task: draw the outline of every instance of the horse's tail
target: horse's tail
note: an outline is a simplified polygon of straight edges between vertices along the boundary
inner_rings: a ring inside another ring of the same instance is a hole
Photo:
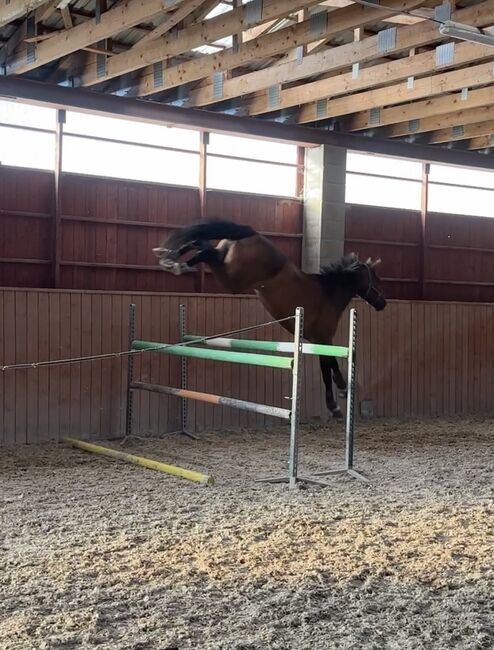
[[[250,226],[237,224],[229,221],[213,220],[204,220],[204,221],[188,226],[176,230],[166,242],[166,248],[176,250],[190,242],[197,240],[205,241],[223,239],[238,240],[253,236],[257,234],[255,230]]]

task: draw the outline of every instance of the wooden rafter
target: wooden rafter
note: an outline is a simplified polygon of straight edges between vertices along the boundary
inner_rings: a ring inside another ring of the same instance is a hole
[[[309,19],[295,25],[265,35],[256,40],[246,43],[235,52],[231,50],[216,54],[206,55],[179,65],[169,67],[161,89],[171,88],[184,83],[201,79],[209,76],[219,70],[225,71],[244,65],[256,60],[260,60],[274,56],[296,47],[310,43],[315,39],[312,19]],[[389,0],[385,9],[370,9],[360,5],[356,5],[333,12],[322,33],[328,38],[375,20],[384,15],[388,15],[392,13],[391,7],[419,6],[423,0]],[[157,92],[153,68],[145,71],[139,83],[137,93],[140,97]]]
[[[170,15],[157,27],[142,38],[133,46],[132,50],[140,50],[145,47],[154,40],[164,35],[190,15],[201,7],[207,0],[186,0],[182,4],[178,6],[176,10]]]
[[[279,103],[275,108],[280,109],[303,104],[301,119],[307,122],[317,120],[317,113],[320,108],[318,101],[330,97],[327,115],[334,116],[338,110],[345,111],[348,104],[343,100],[339,108],[334,98],[343,95],[348,96],[348,101],[352,103],[350,111],[359,110],[359,102],[382,106],[388,103],[397,103],[433,94],[441,94],[444,75],[433,74],[439,71],[492,58],[493,54],[492,47],[465,42],[455,45],[455,59],[447,65],[437,66],[435,51],[430,51],[361,69],[356,76],[351,72],[282,90],[279,95]],[[269,103],[268,93],[264,92],[248,103],[248,114],[254,115],[274,110]],[[408,83],[393,86],[360,95],[350,95],[360,90],[375,88],[391,82],[403,80],[424,75],[433,76],[413,80],[413,88],[408,88]],[[379,103],[381,97],[383,102]]]
[[[432,144],[439,144],[454,141],[458,141],[490,135],[490,134],[494,133],[494,118],[483,122],[470,124],[461,124],[456,127],[443,128],[432,133],[428,143]]]
[[[413,25],[424,21],[425,17],[402,14],[400,15],[391,16],[383,20],[383,22],[404,25]],[[354,4],[354,0],[324,0],[320,5],[332,8],[341,8]],[[428,6],[427,1],[424,5]]]
[[[477,123],[492,119],[494,120],[494,105],[480,106],[482,107],[463,110],[459,110],[446,114],[440,114],[417,120],[412,122],[408,121],[394,124],[384,129],[386,136],[390,138],[408,136],[414,134],[449,129],[456,126],[464,126],[470,124]]]
[[[47,36],[48,35],[38,35],[31,38],[27,38],[27,19],[20,24],[16,30],[10,37],[4,45],[2,49],[2,53],[4,60],[11,56],[22,43],[35,42]],[[34,22],[36,26],[48,18],[56,9],[56,5],[59,4],[60,0],[50,1],[52,2],[46,2],[34,11]]]
[[[494,131],[489,134],[474,138],[469,142],[468,147],[469,150],[474,150],[489,149],[494,147]]]
[[[34,11],[46,4],[47,4],[47,0],[11,0],[8,2],[3,1],[0,5],[0,27],[21,18],[25,17],[28,12]]]
[[[489,84],[493,81],[493,62],[482,64],[448,72],[435,74],[415,80],[410,87],[406,82],[362,92],[328,100],[325,113],[317,109],[317,102],[305,104],[299,114],[299,123],[305,123],[329,117],[338,117],[372,110],[403,103],[465,89],[468,95],[469,89]],[[492,57],[492,48],[488,46],[478,46],[483,51],[479,51],[480,58]]]
[[[356,114],[349,123],[349,130],[354,131],[374,128],[406,121],[421,120],[435,115],[446,114],[463,109],[478,108],[492,104],[494,100],[494,85],[469,91],[466,98],[462,92],[453,93],[417,102],[385,108],[380,111],[380,115],[373,118],[368,111]]]
[[[274,19],[268,22],[246,30],[243,33],[243,41],[245,42],[250,41],[259,37],[267,33],[277,25],[280,21],[280,19]]]
[[[377,36],[371,36],[360,41],[346,44],[315,54],[309,54],[300,63],[291,61],[250,73],[223,82],[222,100],[229,99],[257,92],[278,84],[284,84],[324,73],[337,72],[350,67],[355,63],[366,63],[380,56]],[[387,54],[394,54],[440,41],[442,37],[433,23],[416,25],[397,28],[395,46],[388,49]],[[456,11],[453,17],[455,21],[482,27],[494,22],[494,2],[489,0],[480,5]],[[217,102],[211,81],[203,87],[190,93],[189,100],[191,106],[201,106]],[[255,101],[259,108],[262,104],[262,98]],[[300,92],[303,93],[303,86],[299,86]],[[266,101],[268,93],[263,94]]]
[[[74,26],[73,23],[70,9],[68,6],[61,9],[61,13],[65,29],[69,30]]]
[[[177,31],[172,35],[150,43],[146,50],[126,53],[113,58],[106,68],[104,78],[106,80],[149,66],[143,70],[143,76],[154,77],[154,70],[152,65],[228,36],[241,30],[251,21],[251,25],[261,24],[275,18],[281,17],[291,12],[317,3],[317,0],[265,0],[262,5],[262,10],[258,16],[251,17],[248,7],[244,5],[227,13]],[[92,61],[82,72],[80,76],[82,85],[89,86],[99,83],[101,79],[97,73],[96,61]]]
[[[220,4],[221,0],[206,0],[199,8],[194,11],[183,21],[185,27],[193,24],[198,22],[202,22],[213,9],[219,4]]]
[[[60,0],[51,0],[46,3],[38,9],[36,10],[35,15],[35,19],[37,23],[42,23],[52,16],[57,10],[58,5],[60,4]]]
[[[63,30],[47,41],[39,44],[37,48],[35,61],[28,62],[24,52],[20,52],[7,62],[6,68],[7,74],[21,74],[51,62],[85,47],[106,39],[128,28],[150,19],[165,9],[165,0],[147,0],[143,3],[139,0],[130,0],[122,5],[118,5],[101,15],[99,22],[96,18],[91,19],[68,30]]]

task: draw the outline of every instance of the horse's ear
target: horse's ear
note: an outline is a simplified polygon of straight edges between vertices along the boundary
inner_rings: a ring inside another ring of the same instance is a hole
[[[372,265],[372,262],[371,257],[368,257],[365,263],[368,265]]]
[[[373,268],[377,266],[382,262],[381,258],[377,258],[374,262],[371,262],[371,265]]]

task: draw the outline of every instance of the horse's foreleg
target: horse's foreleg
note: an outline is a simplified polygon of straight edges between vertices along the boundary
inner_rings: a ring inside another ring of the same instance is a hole
[[[334,418],[341,418],[342,414],[340,409],[334,398],[332,382],[333,381],[332,372],[333,367],[332,358],[324,356],[319,356],[321,371],[326,391],[325,389],[326,404],[328,409]]]
[[[342,399],[346,399],[347,395],[347,383],[342,374],[339,367],[337,359],[333,357],[329,357],[329,359],[331,366],[333,380],[335,384],[339,390],[339,395]]]

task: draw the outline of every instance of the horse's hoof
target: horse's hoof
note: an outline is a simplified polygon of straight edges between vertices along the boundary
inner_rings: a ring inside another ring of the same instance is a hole
[[[337,408],[331,411],[333,418],[337,419],[341,419],[343,416],[340,408],[338,406]]]

